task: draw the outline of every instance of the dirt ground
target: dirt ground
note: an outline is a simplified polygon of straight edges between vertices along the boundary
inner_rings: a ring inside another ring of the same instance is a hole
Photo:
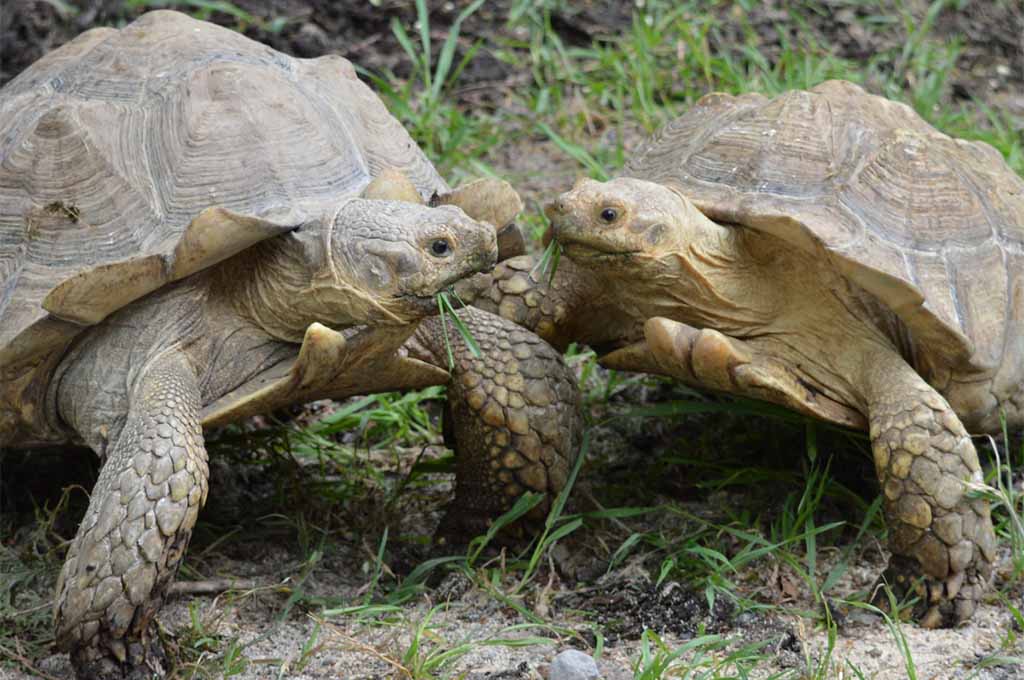
[[[210,501],[199,522],[182,579],[221,576],[251,580],[251,586],[229,596],[172,596],[159,617],[164,626],[192,643],[206,635],[221,644],[238,636],[251,663],[232,678],[406,678],[397,665],[412,639],[414,626],[432,615],[430,639],[452,646],[463,640],[533,636],[549,637],[550,643],[525,646],[477,645],[438,676],[474,679],[543,678],[553,654],[570,645],[593,652],[592,620],[579,612],[606,612],[602,630],[607,642],[599,661],[605,679],[632,678],[642,628],[658,630],[670,650],[701,633],[730,635],[732,647],[762,641],[775,659],[749,677],[785,672],[796,678],[825,654],[826,636],[799,617],[748,611],[738,615],[722,604],[709,612],[705,597],[685,584],[650,585],[642,560],[629,561],[597,579],[608,566],[594,546],[569,540],[537,578],[548,583],[530,602],[533,611],[577,631],[520,628],[521,614],[455,577],[447,577],[404,605],[400,624],[372,625],[352,616],[323,616],[318,606],[339,607],[365,599],[381,527],[410,540],[388,549],[388,567],[404,574],[432,554],[427,544],[450,489],[444,482],[406,491],[392,504],[388,492],[420,452],[418,448],[396,462],[383,455],[384,482],[354,495],[340,508],[305,507],[299,499],[310,472],[292,466],[213,464]],[[256,17],[245,33],[287,53],[307,57],[336,52],[371,70],[408,74],[411,66],[389,28],[393,17],[411,26],[416,8],[408,1],[338,2],[331,0],[240,0],[234,4]],[[680,497],[695,515],[739,501],[727,492],[708,493],[656,464],[659,456],[698,428],[717,433],[739,426],[727,417],[705,416],[682,425],[604,426],[595,430],[593,455],[576,491],[576,507],[591,509],[594,498],[620,500],[630,490],[619,479],[626,469],[649,485],[642,505]],[[973,98],[1024,117],[1024,4],[975,0],[939,14],[935,31],[965,45],[945,96],[950,102]],[[0,86],[43,54],[95,25],[118,25],[141,13],[143,4],[112,1],[0,0]],[[1003,680],[1024,676],[1014,667],[977,668],[974,663],[996,649],[1015,630],[1006,606],[990,602],[962,629],[934,631],[902,626],[920,678]],[[485,162],[516,184],[532,206],[575,175],[577,166],[549,142],[528,138],[492,152]],[[841,661],[849,657],[869,677],[886,680],[908,677],[892,633],[877,619],[850,612],[841,623],[832,678],[857,677]],[[903,35],[896,29],[865,33],[856,18],[879,8],[847,0],[816,1],[810,29],[839,56],[858,60],[898,45]],[[69,467],[64,459],[42,463],[20,459],[2,469],[3,510],[24,517],[25,532],[34,523],[30,497],[50,499],[59,479],[89,488],[97,470],[85,459]],[[630,2],[569,2],[551,18],[554,28],[569,46],[616,34],[630,20]],[[501,107],[522,76],[484,50],[471,62],[453,96],[472,106]],[[745,576],[741,588],[768,601],[809,609],[815,605],[778,563],[772,572]],[[789,8],[809,3],[768,0],[748,15],[770,58],[787,39]],[[515,37],[505,23],[511,2],[488,2],[463,25],[464,48],[475,38]],[[282,497],[290,512],[331,525],[349,523],[311,569],[302,566],[317,547],[304,541],[317,529],[290,524],[279,511]],[[866,589],[885,563],[886,553],[879,547],[865,549],[835,590],[846,593]],[[777,446],[764,456],[789,447],[798,453],[776,463],[797,465],[803,431],[785,424],[756,421],[755,435],[770,429]],[[71,677],[67,655],[49,654],[33,662],[42,675],[0,666],[0,678]],[[432,25],[440,38],[465,2],[432,3]],[[870,469],[862,462],[849,465],[850,484],[871,498]],[[666,397],[654,389],[628,392],[612,404]],[[70,536],[77,521],[74,509],[60,519],[56,532]],[[728,18],[740,5],[709,2],[709,10]],[[226,662],[218,661],[213,672],[207,666],[193,677],[221,677]],[[214,10],[210,19],[234,27],[238,17]],[[694,438],[693,453],[714,453],[703,438]],[[730,49],[730,33],[725,29],[712,49]],[[840,556],[823,554],[819,576]],[[1008,577],[1005,547],[997,582]],[[908,0],[922,18],[928,3]],[[431,615],[433,605],[448,601],[451,607]],[[640,132],[628,132],[627,149]],[[23,535],[0,537],[11,544]],[[300,604],[288,606],[298,592]]]

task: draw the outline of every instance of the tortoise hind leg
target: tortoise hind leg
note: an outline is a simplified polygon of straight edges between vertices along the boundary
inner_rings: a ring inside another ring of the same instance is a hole
[[[914,614],[925,627],[949,626],[971,618],[989,579],[996,545],[988,504],[982,499],[968,500],[966,483],[983,481],[977,455],[968,434],[948,403],[894,352],[877,352],[867,359],[863,375],[874,461],[884,495],[884,505],[893,556],[883,578],[899,595],[910,593],[920,596]],[[915,588],[919,577],[923,577],[923,588]]]
[[[438,531],[441,538],[468,539],[486,530],[490,521],[511,507],[526,490],[547,495],[547,500],[535,508],[527,519],[541,519],[565,483],[580,442],[582,427],[579,398],[575,377],[558,352],[534,334],[501,317],[473,308],[463,308],[458,312],[480,347],[483,358],[475,358],[460,336],[449,327],[448,338],[454,360],[448,391],[446,438],[456,453],[456,495]],[[436,317],[423,321],[414,339],[421,352],[425,351],[433,363],[448,368],[447,350],[440,320]]]
[[[159,650],[151,630],[163,597],[186,550],[199,509],[206,500],[208,477],[207,461],[199,419],[200,397],[194,372],[182,354],[165,352],[144,368],[133,389],[125,426],[111,447],[93,491],[87,512],[71,545],[57,585],[55,612],[57,645],[70,652],[78,678],[147,678],[162,672]]]

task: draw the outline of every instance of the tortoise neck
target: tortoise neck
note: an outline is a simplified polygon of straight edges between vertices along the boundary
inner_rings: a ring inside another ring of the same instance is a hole
[[[306,329],[314,320],[328,325],[344,325],[345,318],[327,318],[330,307],[310,298],[311,281],[315,275],[311,263],[320,261],[307,253],[308,246],[287,234],[258,244],[225,262],[215,273],[213,292],[245,320],[275,339],[288,342],[301,343]]]
[[[753,334],[771,322],[778,310],[779,296],[766,272],[766,265],[771,265],[772,255],[746,229],[716,223],[697,213],[702,225],[687,242],[669,252],[651,258],[645,265],[647,273],[639,277],[634,276],[622,288],[633,292],[633,303],[645,317],[664,316],[699,328],[711,327],[725,333],[741,337]]]

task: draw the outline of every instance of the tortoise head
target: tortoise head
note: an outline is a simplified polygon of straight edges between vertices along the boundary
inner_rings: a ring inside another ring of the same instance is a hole
[[[697,236],[702,221],[692,219],[695,208],[682,196],[662,185],[632,178],[619,178],[604,182],[583,179],[546,206],[545,213],[551,221],[554,237],[574,261],[584,266],[599,266],[604,270],[614,270],[621,264],[633,269],[644,262],[681,250]]]
[[[328,224],[324,234],[326,257],[322,266],[313,276],[309,292],[314,298],[340,300],[349,310],[355,323],[408,322],[437,311],[436,294],[464,277],[493,268],[497,257],[497,244],[494,228],[470,218],[460,209],[452,206],[430,207],[405,201],[353,198],[342,204]]]

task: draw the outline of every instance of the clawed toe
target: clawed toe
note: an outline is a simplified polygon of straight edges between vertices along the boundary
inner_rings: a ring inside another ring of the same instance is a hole
[[[922,576],[920,568],[916,561],[906,557],[894,555],[888,567],[879,579],[872,591],[872,604],[891,614],[892,610],[888,588],[896,605],[904,604],[911,605],[902,610],[906,618],[915,620],[922,627],[931,629],[953,627],[967,621],[974,613],[983,590],[983,580],[978,574],[972,575],[965,571],[956,572],[943,579]]]
[[[96,640],[95,644],[74,649],[71,654],[72,663],[80,680],[148,680],[165,676],[166,656],[154,626],[145,640],[128,641],[119,639]]]

